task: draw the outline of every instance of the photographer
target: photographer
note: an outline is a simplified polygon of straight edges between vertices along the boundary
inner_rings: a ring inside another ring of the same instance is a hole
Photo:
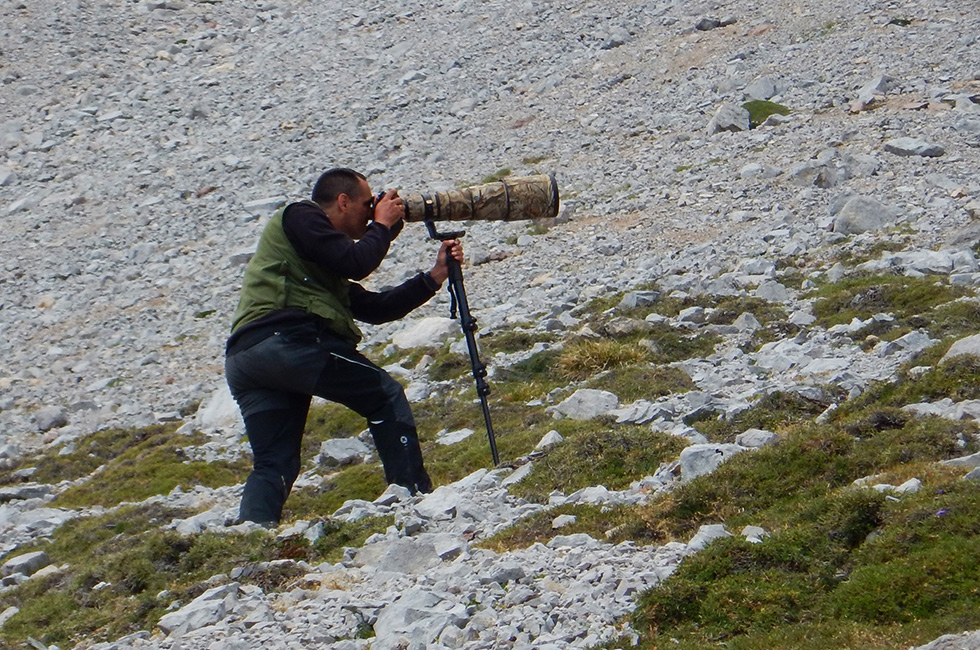
[[[389,290],[371,293],[356,283],[378,268],[403,223],[404,203],[394,190],[374,198],[364,175],[349,169],[335,168],[322,174],[313,188],[311,201],[292,202],[271,218],[245,271],[242,293],[226,349],[226,379],[241,410],[254,459],[241,501],[239,520],[270,526],[278,524],[285,501],[299,472],[301,443],[312,394],[344,405],[366,418],[388,482],[404,486],[414,493],[431,491],[431,483],[423,464],[413,416],[401,385],[355,349],[362,336],[354,320],[377,324],[397,320],[429,300],[447,278],[447,254],[462,262],[462,250],[458,240],[442,242],[434,267]]]

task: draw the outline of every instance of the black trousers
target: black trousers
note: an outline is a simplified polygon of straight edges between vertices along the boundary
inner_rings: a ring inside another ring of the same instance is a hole
[[[242,412],[253,455],[253,469],[246,481],[239,513],[239,520],[276,524],[280,519],[283,505],[300,470],[300,449],[312,395],[342,404],[365,417],[383,466],[387,482],[402,485],[414,493],[431,491],[431,483],[423,464],[414,418],[401,385],[360,353],[351,342],[307,322],[294,325],[279,325],[240,339],[228,351],[225,364],[228,385]]]

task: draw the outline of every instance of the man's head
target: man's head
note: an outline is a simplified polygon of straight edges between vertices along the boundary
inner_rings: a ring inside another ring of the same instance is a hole
[[[365,176],[351,169],[343,168],[335,168],[323,173],[314,186],[311,199],[322,208],[335,228],[355,239],[362,237],[373,212],[373,197]]]

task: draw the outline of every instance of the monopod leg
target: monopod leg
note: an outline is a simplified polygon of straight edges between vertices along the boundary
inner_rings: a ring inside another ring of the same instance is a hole
[[[447,256],[450,286],[450,290],[457,304],[461,326],[464,334],[471,363],[472,372],[475,382],[485,421],[493,462],[496,467],[500,462],[491,420],[487,397],[491,392],[485,378],[487,374],[486,368],[480,359],[475,334],[477,328],[475,319],[470,312],[463,282],[462,270],[458,261],[451,256]]]

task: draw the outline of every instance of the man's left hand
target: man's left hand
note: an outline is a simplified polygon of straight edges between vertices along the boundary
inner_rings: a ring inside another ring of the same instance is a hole
[[[438,254],[436,263],[429,272],[432,279],[441,285],[448,277],[447,255],[451,255],[451,257],[460,263],[464,260],[462,247],[458,239],[449,240],[443,241]]]

